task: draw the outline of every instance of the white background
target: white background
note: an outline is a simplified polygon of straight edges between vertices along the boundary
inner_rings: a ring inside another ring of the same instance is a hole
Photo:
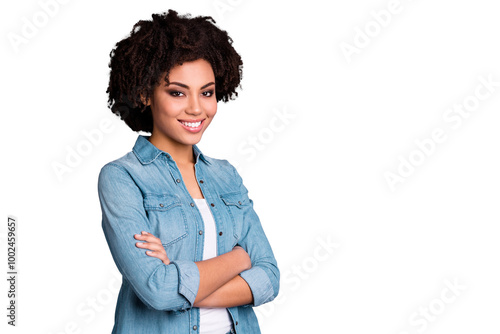
[[[263,333],[498,333],[500,285],[498,228],[500,191],[499,126],[500,86],[498,30],[500,22],[495,2],[486,0],[462,1],[401,0],[390,18],[379,13],[391,6],[391,1],[258,1],[233,0],[207,1],[67,1],[48,15],[43,13],[46,0],[1,2],[2,139],[1,228],[2,277],[6,276],[6,225],[8,214],[18,218],[18,327],[6,326],[7,282],[1,279],[1,333],[111,333],[119,282],[116,269],[101,229],[101,214],[97,194],[97,176],[102,165],[129,152],[138,136],[106,108],[109,53],[116,42],[127,36],[135,22],[171,8],[182,14],[211,15],[230,35],[244,62],[243,87],[237,100],[219,104],[219,112],[198,146],[209,156],[226,159],[238,166],[277,258],[282,276],[280,298],[257,309]],[[110,120],[111,130],[59,179],[53,164],[65,164],[70,151],[86,145],[85,131],[99,131],[102,120]],[[484,95],[489,91],[481,85],[480,76],[497,83],[461,123],[445,121],[448,109],[468,101],[473,104],[476,88]],[[402,159],[420,162],[391,189],[385,173],[398,174]],[[415,142],[429,140],[436,128],[447,138],[425,156]],[[10,39],[21,36],[27,21],[41,25],[35,34],[16,47]],[[347,43],[358,50],[348,58],[341,50]],[[250,156],[252,136],[260,142],[255,156]],[[289,114],[286,122],[275,121],[276,113]],[[446,284],[460,285],[451,291]],[[371,37],[362,36],[367,28]]]

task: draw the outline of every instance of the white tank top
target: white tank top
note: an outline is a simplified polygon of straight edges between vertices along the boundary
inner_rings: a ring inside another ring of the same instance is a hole
[[[232,322],[230,315],[226,308],[199,308],[200,312],[200,326],[199,330],[200,334],[223,334],[228,332],[231,330]],[[216,236],[217,234],[215,222],[211,212],[205,199],[194,199],[195,202],[202,216],[205,227],[204,239],[203,260],[206,260],[217,256],[217,243]]]

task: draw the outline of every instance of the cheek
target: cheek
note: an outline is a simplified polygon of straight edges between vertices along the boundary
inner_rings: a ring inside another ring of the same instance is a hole
[[[164,117],[174,117],[178,115],[183,109],[183,107],[182,103],[175,101],[169,100],[165,100],[167,101],[163,101],[163,102],[158,109],[158,114]]]
[[[205,111],[208,117],[214,117],[217,111],[217,103],[215,99],[214,101],[210,101],[210,103],[207,103],[206,107],[205,105]]]
[[[161,128],[165,131],[173,126],[177,123],[176,117],[178,112],[174,105],[163,105],[160,107],[154,108],[152,111],[153,121],[156,127]]]

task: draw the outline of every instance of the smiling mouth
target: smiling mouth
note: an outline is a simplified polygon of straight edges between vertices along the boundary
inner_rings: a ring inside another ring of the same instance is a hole
[[[183,121],[179,120],[180,123],[184,125],[192,128],[196,128],[200,126],[203,120],[195,122],[191,122]]]
[[[202,119],[198,120],[194,120],[190,121],[184,120],[178,120],[182,127],[190,132],[195,133],[200,132],[203,127],[203,123],[205,119]]]

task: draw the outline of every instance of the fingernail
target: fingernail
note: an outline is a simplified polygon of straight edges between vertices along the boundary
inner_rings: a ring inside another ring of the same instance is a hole
[[[143,231],[142,230],[142,234],[147,234],[147,232]]]

